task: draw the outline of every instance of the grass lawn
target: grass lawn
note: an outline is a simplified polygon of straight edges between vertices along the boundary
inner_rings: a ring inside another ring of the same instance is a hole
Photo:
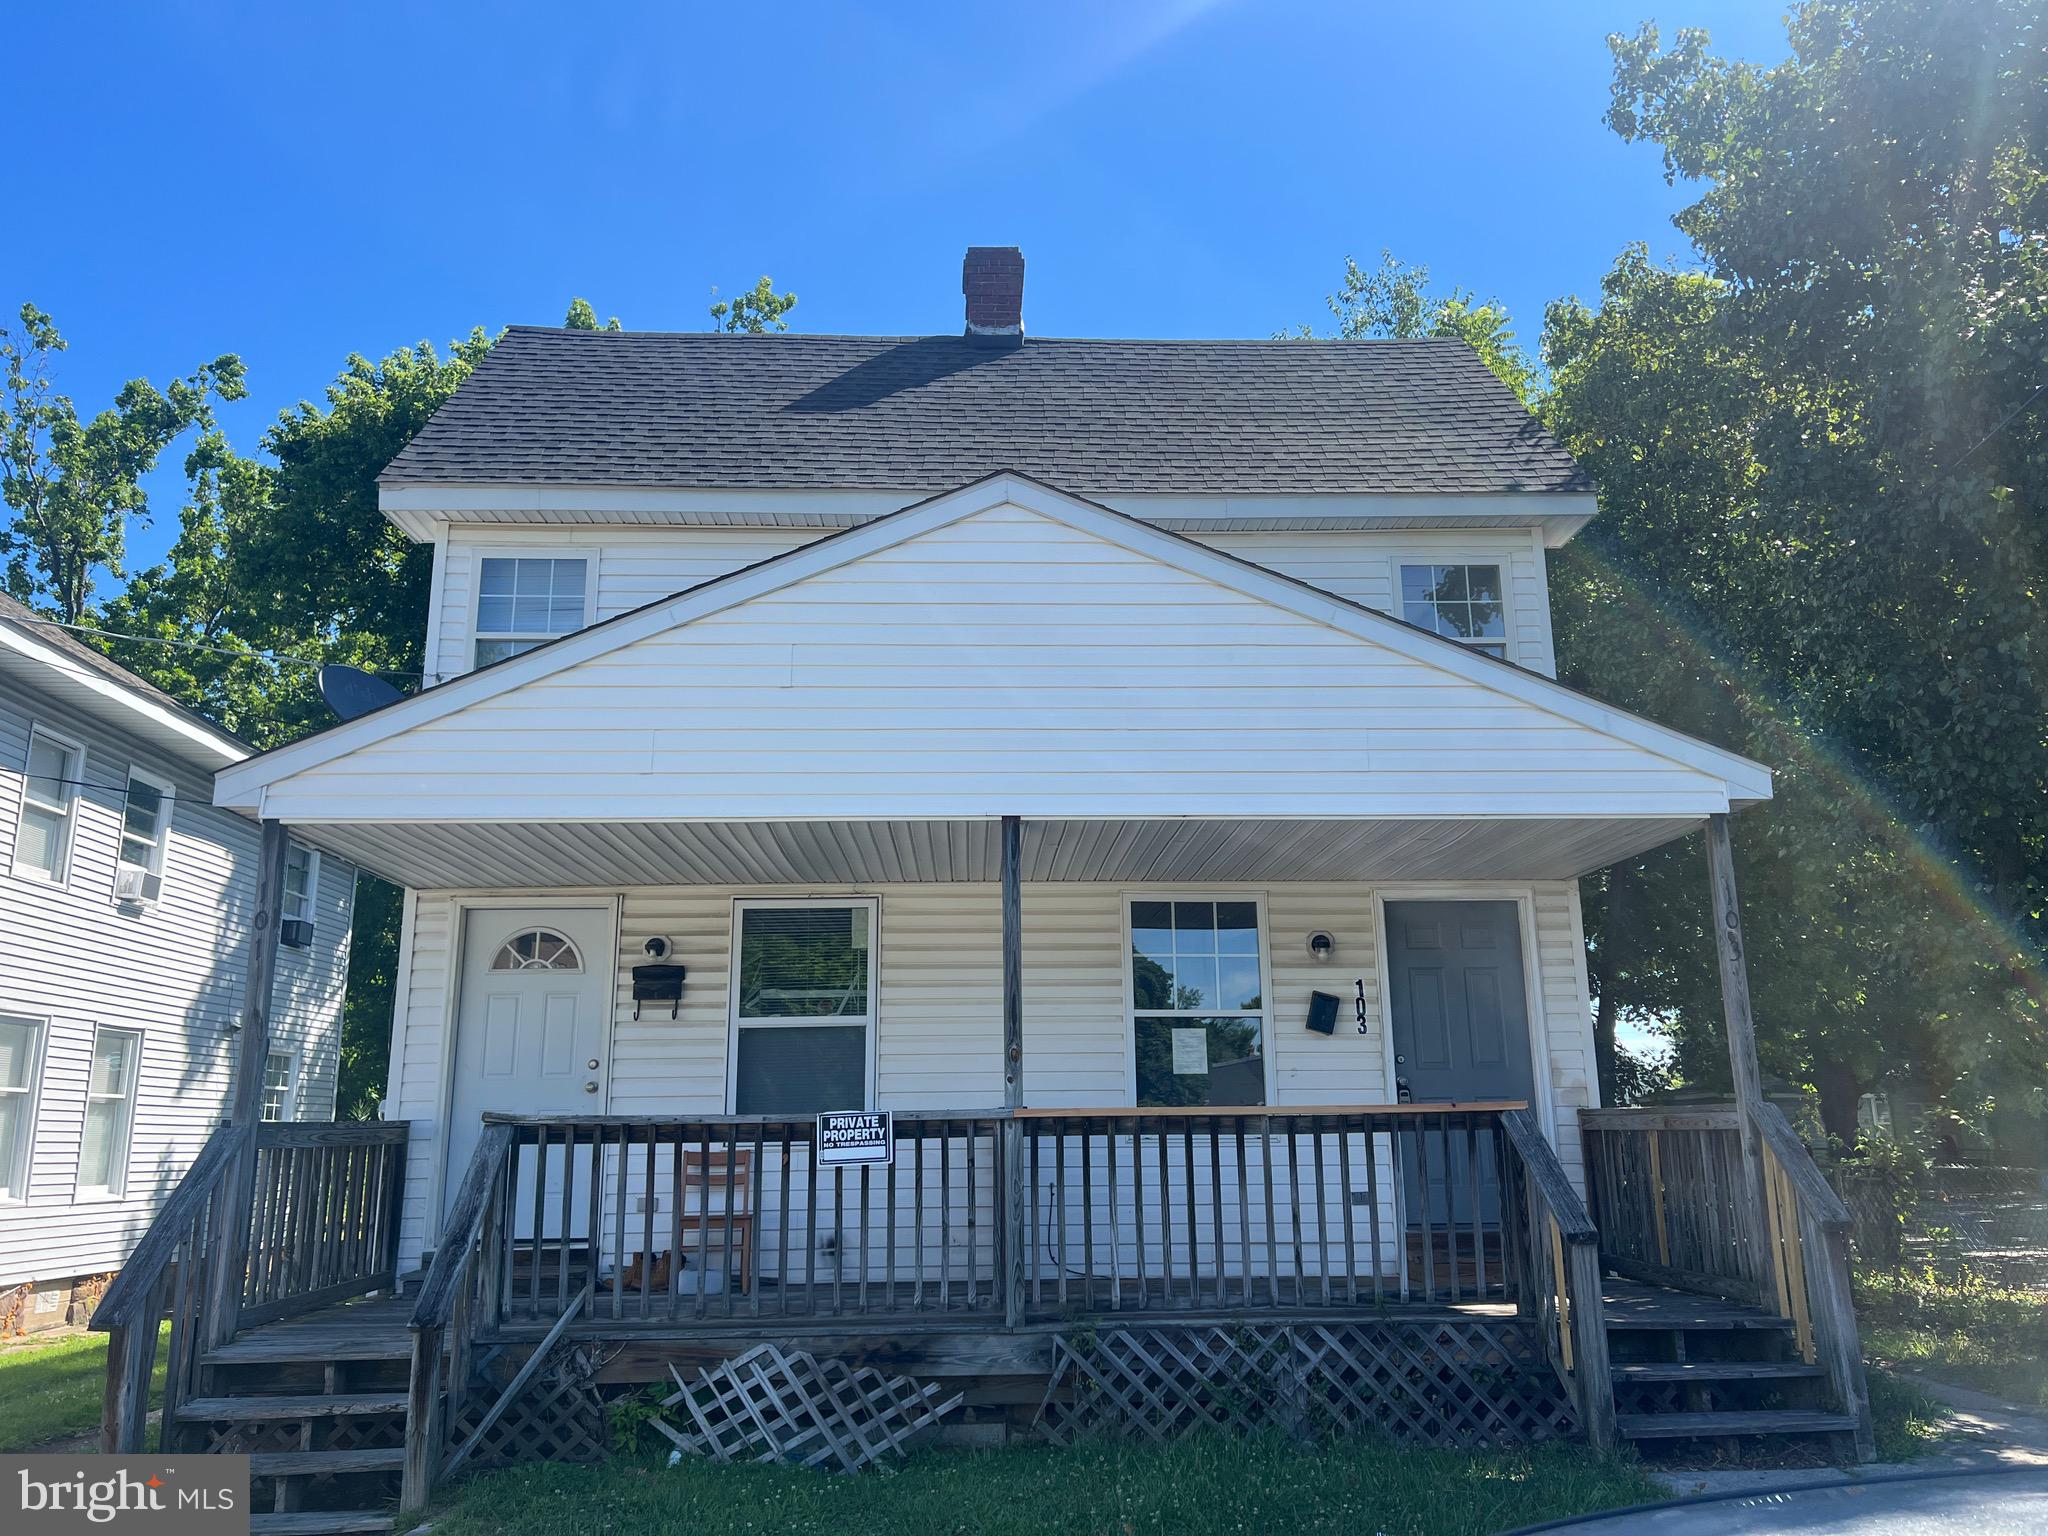
[[[1465,1453],[1407,1450],[1370,1442],[1309,1454],[1279,1440],[1234,1440],[1217,1436],[1188,1439],[1166,1447],[1101,1441],[1065,1449],[1023,1447],[994,1451],[925,1451],[895,1470],[847,1477],[781,1467],[718,1467],[688,1461],[670,1470],[657,1458],[622,1458],[599,1466],[521,1465],[458,1484],[434,1517],[434,1536],[531,1536],[674,1530],[697,1536],[817,1532],[840,1536],[1001,1536],[1012,1533],[1103,1533],[1109,1536],[1193,1536],[1229,1532],[1484,1536],[1533,1522],[1666,1497],[1665,1490],[1627,1458],[1599,1459],[1580,1448],[1560,1445],[1523,1452]]]
[[[0,1452],[14,1452],[93,1430],[99,1424],[105,1379],[106,1334],[82,1333],[46,1340],[25,1340],[0,1346]],[[153,1397],[163,1386],[168,1327],[166,1323],[157,1353],[152,1386]]]
[[[1939,1380],[1983,1391],[2028,1408],[2048,1410],[2048,1305],[2037,1292],[2000,1286],[1968,1275],[1946,1277],[1927,1272],[1893,1274],[1867,1271],[1856,1277],[1856,1295],[1863,1346],[1868,1357],[1906,1371],[1922,1371]]]

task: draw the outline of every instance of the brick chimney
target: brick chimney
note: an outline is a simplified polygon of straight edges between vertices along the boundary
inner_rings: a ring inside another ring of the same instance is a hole
[[[1022,336],[1022,298],[1024,279],[1024,260],[1018,247],[969,247],[964,258],[962,284],[965,297],[965,334],[972,336]]]

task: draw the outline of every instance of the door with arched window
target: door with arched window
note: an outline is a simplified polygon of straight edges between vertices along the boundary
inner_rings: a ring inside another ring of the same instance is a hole
[[[614,969],[610,946],[611,914],[607,908],[478,908],[465,912],[443,1207],[454,1198],[488,1113],[531,1115],[605,1113],[608,1045],[607,1013]],[[560,1167],[557,1159],[546,1175],[559,1192]],[[531,1195],[513,1208],[531,1211]],[[558,1212],[558,1199],[544,1207]]]

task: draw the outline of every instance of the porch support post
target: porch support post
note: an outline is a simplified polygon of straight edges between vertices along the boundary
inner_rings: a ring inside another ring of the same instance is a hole
[[[1003,1282],[1006,1324],[1015,1328],[1023,1319],[1029,1221],[1022,1125],[1015,1112],[1023,1106],[1022,1065],[1021,819],[1007,814],[1001,820],[1002,1007],[1003,1016],[1005,1108],[1010,1112],[1002,1128],[1003,1206]]]
[[[1768,1306],[1775,1293],[1776,1258],[1768,1236],[1766,1186],[1758,1116],[1763,1098],[1728,817],[1725,813],[1709,816],[1705,832],[1711,906],[1719,965],[1733,1091],[1738,1117],[1741,1157],[1746,1187],[1743,1202],[1747,1235],[1757,1262],[1755,1277],[1763,1304]]]
[[[231,1124],[253,1126],[259,1121],[268,1048],[288,839],[283,823],[268,818],[261,823],[255,909],[252,913],[242,1015],[229,1120]],[[248,1259],[248,1238],[257,1156],[256,1136],[246,1138],[223,1179],[224,1211],[220,1230],[226,1250],[209,1264],[211,1345],[226,1343],[236,1331]]]

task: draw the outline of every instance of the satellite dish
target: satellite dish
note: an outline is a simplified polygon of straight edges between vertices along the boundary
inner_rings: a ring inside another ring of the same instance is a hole
[[[357,668],[336,663],[321,666],[318,675],[318,688],[324,700],[342,722],[349,721],[399,700],[402,696],[399,690],[383,679]]]

